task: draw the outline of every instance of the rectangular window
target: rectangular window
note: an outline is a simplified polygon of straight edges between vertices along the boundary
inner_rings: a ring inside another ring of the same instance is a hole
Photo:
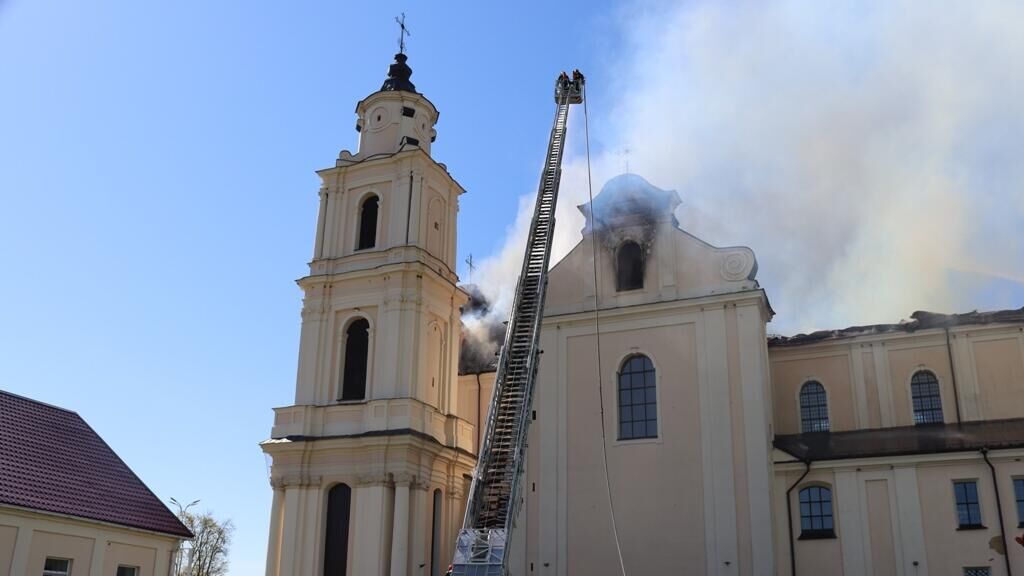
[[[116,576],[138,576],[139,567],[119,566],[117,569]]]
[[[959,529],[969,529],[984,528],[981,517],[980,504],[977,485],[976,481],[956,481],[954,484],[954,492]]]
[[[1018,519],[1018,528],[1024,528],[1024,478],[1015,478],[1013,481]]]
[[[963,576],[991,576],[991,572],[989,567],[965,567],[963,570]]]
[[[42,576],[69,576],[71,571],[71,560],[69,559],[52,558],[48,557],[45,560]]]

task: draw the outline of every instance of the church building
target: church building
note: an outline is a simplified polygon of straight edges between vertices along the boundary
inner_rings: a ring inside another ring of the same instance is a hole
[[[949,576],[1024,575],[1024,548],[1015,541],[1024,526],[1024,309],[953,315],[918,312],[908,321],[784,337],[767,335],[774,312],[757,278],[758,262],[750,247],[715,247],[681,229],[675,215],[681,198],[635,174],[612,178],[582,210],[587,222],[580,243],[550,270],[524,485],[524,500],[510,544],[514,576],[621,575],[618,549],[627,574]],[[452,558],[495,380],[493,364],[469,365],[461,354],[463,312],[471,298],[455,274],[458,203],[464,190],[431,152],[439,110],[414,87],[405,54],[398,54],[382,87],[356,105],[359,151],[342,150],[333,167],[321,170],[320,205],[309,275],[297,281],[304,293],[297,380],[293,405],[275,408],[271,436],[260,445],[271,458],[272,500],[266,576],[442,576]]]

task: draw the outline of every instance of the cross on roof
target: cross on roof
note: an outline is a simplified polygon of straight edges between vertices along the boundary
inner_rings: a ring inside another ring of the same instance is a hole
[[[472,283],[472,278],[473,272],[476,268],[471,252],[468,257],[465,261],[468,267],[469,275],[469,282]]]
[[[400,34],[399,43],[400,53],[404,54],[405,42],[405,36],[411,36],[411,33],[408,29],[405,24],[405,15],[403,11],[400,17],[395,17],[395,21],[399,24],[400,30]]]
[[[625,172],[628,173],[629,171],[629,157],[632,150],[627,147],[620,150],[617,154],[622,157],[624,157],[625,165]]]

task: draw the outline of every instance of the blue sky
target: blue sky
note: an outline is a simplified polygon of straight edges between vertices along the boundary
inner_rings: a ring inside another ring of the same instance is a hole
[[[340,149],[355,150],[354,105],[381,85],[396,47],[395,15],[407,12],[413,81],[442,111],[433,153],[467,189],[459,214],[459,261],[471,253],[500,277],[503,255],[524,194],[534,192],[551,119],[551,84],[559,71],[578,67],[587,74],[596,185],[624,168],[623,148],[631,149],[631,168],[683,197],[682,225],[717,245],[750,244],[759,255],[761,280],[779,314],[770,331],[895,321],[917,309],[956,311],[1024,305],[1024,249],[1018,239],[1024,220],[1024,172],[1018,166],[1024,140],[1024,42],[1013,27],[1024,15],[1009,5],[953,3],[936,12],[911,2],[836,5],[809,1],[636,3],[590,2],[444,3],[430,6],[393,3],[0,0],[0,265],[0,388],[79,411],[162,499],[194,500],[238,526],[231,557],[233,575],[262,574],[271,494],[259,442],[268,436],[274,406],[288,405],[293,395],[302,296],[293,281],[305,274],[314,236],[319,168],[332,166]],[[585,198],[579,114],[573,116],[559,227],[575,234],[574,205]]]
[[[444,3],[444,9],[417,3],[40,1],[0,1],[0,203],[0,260],[5,271],[0,297],[0,388],[77,410],[161,498],[202,499],[201,506],[236,522],[232,575],[262,574],[270,499],[266,462],[257,444],[269,435],[273,407],[292,402],[302,297],[293,280],[305,274],[314,235],[319,168],[331,167],[340,149],[357,147],[353,110],[357,101],[380,87],[397,46],[394,16],[405,11],[412,34],[408,48],[416,86],[442,110],[434,153],[469,191],[461,204],[459,254],[487,255],[501,245],[522,193],[534,188],[550,121],[550,87],[560,69],[591,68],[611,51],[612,20],[600,3]]]

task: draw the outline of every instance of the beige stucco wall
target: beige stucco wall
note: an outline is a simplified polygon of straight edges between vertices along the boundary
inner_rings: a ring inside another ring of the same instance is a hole
[[[1024,354],[1022,354],[1022,340],[1019,334],[1005,334],[1000,337],[972,342],[974,361],[976,367],[979,402],[982,414],[989,419],[1019,417],[1024,414]]]
[[[653,239],[645,245],[644,290],[616,291],[615,248],[622,239],[638,239],[647,233],[638,226],[625,226],[615,230],[615,234],[598,234],[597,270],[602,307],[622,307],[662,301],[669,301],[756,289],[758,283],[748,277],[757,266],[753,251],[746,247],[714,247],[672,225],[670,214],[665,214],[654,226]],[[545,315],[559,315],[593,309],[595,286],[592,236],[588,233],[550,272]]]
[[[815,379],[825,387],[829,411],[830,423],[832,431],[850,430],[856,428],[854,409],[855,400],[850,380],[850,356],[844,351],[839,353],[827,354],[813,357],[773,358],[772,367],[772,377],[776,428],[778,432],[784,434],[800,432],[799,409],[799,392],[805,382]]]
[[[0,576],[5,576],[9,574],[13,560],[16,541],[17,541],[18,529],[16,526],[6,526],[0,525]]]
[[[892,385],[892,402],[894,410],[893,426],[909,426],[914,424],[913,418],[911,384],[912,377],[918,370],[928,370],[935,374],[939,382],[943,408],[943,417],[945,422],[956,422],[956,409],[948,359],[948,353],[944,343],[930,343],[936,339],[926,336],[919,339],[912,339],[908,342],[897,342],[892,344],[887,351],[887,360],[890,371],[890,381]]]
[[[919,469],[919,486],[922,501],[933,504],[923,507],[924,526],[930,567],[935,567],[935,574],[943,576],[959,576],[961,572],[958,568],[964,566],[991,566],[993,574],[1004,574],[996,501],[990,471],[979,456],[970,459],[937,464]],[[1009,535],[1011,559],[1016,570],[1024,569],[1024,549],[1011,540],[1020,533],[1012,483],[1012,478],[1024,476],[1024,464],[1016,459],[999,458],[998,454],[994,456],[1003,507],[1003,513]],[[957,480],[976,480],[978,486],[984,530],[957,531],[957,519],[954,505],[953,482]]]
[[[478,453],[485,433],[484,427],[480,423],[486,421],[494,387],[496,373],[491,372],[476,374],[464,374],[459,376],[459,406],[457,416],[471,425],[475,429],[473,453]]]
[[[302,442],[264,443],[264,449],[275,458],[271,481],[274,491],[266,573],[272,575],[320,576],[323,564],[327,495],[332,486],[343,483],[351,488],[348,570],[350,574],[418,574],[418,566],[430,563],[433,528],[433,496],[435,489],[442,492],[440,543],[441,557],[435,559],[446,566],[454,546],[454,536],[461,525],[468,485],[466,477],[471,474],[475,461],[473,457],[416,437],[400,436],[354,439],[339,438]]]
[[[948,343],[943,329],[871,334],[842,339],[828,340],[797,346],[769,346],[776,427],[777,434],[790,434],[800,432],[798,389],[807,379],[818,379],[827,389],[832,431],[913,425],[910,380],[918,370],[930,370],[939,381],[945,423],[955,423],[959,417],[961,421],[1023,417],[1024,413],[1024,334],[1020,326],[992,324],[953,327]]]
[[[697,385],[695,329],[694,325],[602,333],[604,393],[606,399],[605,424],[609,437],[608,458],[613,498],[618,503],[617,518],[623,553],[630,557],[634,571],[665,574],[681,564],[701,570],[704,564],[703,497],[701,458],[700,400]],[[596,365],[595,340],[591,335],[568,338],[566,353],[572,364],[581,368],[567,373],[567,395],[575,400],[568,405],[567,424],[568,484],[573,488],[568,492],[567,574],[602,574],[617,563],[609,518],[600,443],[600,424],[594,372],[583,367]],[[659,406],[666,417],[660,420],[658,440],[617,441],[616,378],[622,360],[633,351],[642,351],[651,358],[662,377],[658,381]]]
[[[991,472],[978,452],[970,452],[821,462],[813,463],[810,474],[793,489],[792,506],[794,537],[800,538],[798,491],[805,486],[819,484],[831,487],[837,539],[795,541],[798,574],[897,575],[929,574],[939,576],[961,576],[964,567],[989,567],[994,575],[1006,574]],[[1003,450],[990,453],[999,487],[1012,567],[1016,573],[1024,569],[1024,548],[1014,542],[1012,538],[1020,533],[1012,480],[1024,476],[1024,450]],[[984,530],[958,530],[953,485],[955,480],[976,480],[979,492]],[[785,510],[785,491],[798,480],[805,467],[776,452],[777,463],[773,499],[778,509]],[[777,573],[782,574],[790,571],[786,519],[776,516]]]
[[[794,547],[798,561],[797,574],[819,574],[842,575],[843,571],[840,539],[800,540],[800,524],[799,489],[809,486],[818,485],[834,488],[834,476],[830,470],[813,470],[792,490],[791,507],[793,529]],[[779,512],[775,517],[776,549],[776,574],[788,574],[790,566],[788,540],[789,536],[788,519],[786,512],[786,490],[800,479],[804,469],[800,468],[776,473],[772,494],[774,505]],[[844,519],[834,510],[835,532],[840,538],[845,527],[843,523]]]
[[[684,300],[601,313],[601,375],[610,482],[620,540],[627,570],[633,573],[670,573],[685,565],[705,574],[770,574],[773,563],[769,439],[767,356],[763,345],[766,308],[759,290],[704,299]],[[519,524],[527,526],[525,558],[519,564],[537,574],[615,574],[619,565],[612,536],[601,448],[601,425],[597,383],[598,360],[592,313],[547,317],[542,332],[542,354],[535,401],[537,419],[531,429],[527,482],[526,516]],[[652,439],[618,441],[617,374],[624,359],[637,352],[647,355],[656,367],[659,435]]]
[[[0,576],[13,576],[41,574],[46,557],[72,559],[72,573],[76,576],[105,576],[114,574],[118,566],[138,567],[140,576],[165,576],[169,571],[173,556],[181,541],[175,537],[88,521],[16,509],[0,508]]]

